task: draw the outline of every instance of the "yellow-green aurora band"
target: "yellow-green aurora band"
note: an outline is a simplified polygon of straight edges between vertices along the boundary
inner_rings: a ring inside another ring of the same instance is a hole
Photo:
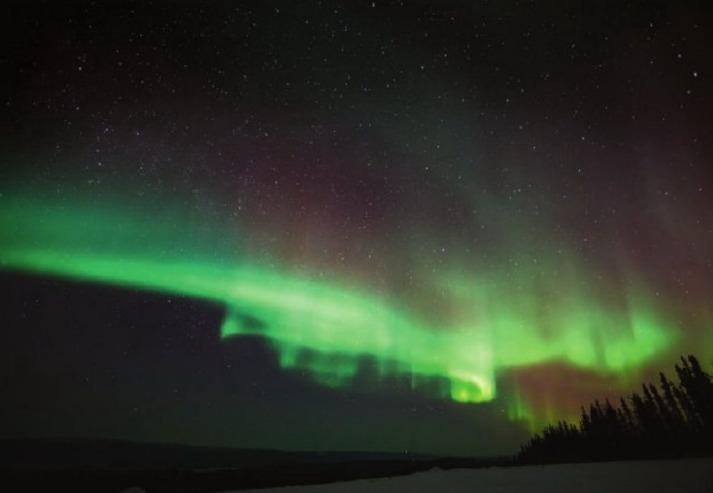
[[[451,272],[428,279],[449,302],[448,309],[426,317],[405,300],[364,287],[360,290],[342,279],[317,278],[240,253],[239,240],[232,245],[217,226],[182,215],[77,201],[71,208],[24,195],[0,198],[0,262],[1,268],[128,287],[207,300],[226,306],[226,315],[221,331],[223,337],[254,333],[268,339],[278,352],[281,367],[306,369],[320,383],[332,386],[346,385],[359,369],[360,358],[369,357],[381,376],[407,375],[415,385],[434,378],[447,383],[444,397],[468,403],[489,401],[496,397],[495,375],[503,369],[557,360],[603,373],[620,374],[639,367],[671,347],[677,335],[640,285],[631,288],[616,306],[574,280],[589,275],[583,268],[562,269],[556,281],[566,288],[555,293],[543,291],[542,269],[519,268],[517,282],[496,272]],[[510,416],[521,418],[525,404],[513,402]]]

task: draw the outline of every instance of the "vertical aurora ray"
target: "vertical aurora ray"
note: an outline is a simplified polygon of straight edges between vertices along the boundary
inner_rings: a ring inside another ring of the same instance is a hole
[[[219,227],[206,220],[181,224],[182,213],[176,212],[167,223],[182,226],[169,228],[146,211],[82,204],[60,208],[51,203],[22,196],[3,197],[0,207],[0,266],[8,269],[173,294],[215,302],[227,308],[220,336],[258,335],[274,345],[282,368],[307,370],[317,382],[334,387],[347,386],[360,370],[361,358],[373,360],[379,377],[409,376],[415,388],[429,389],[428,382],[434,379],[447,382],[447,390],[435,396],[465,403],[487,402],[497,398],[496,376],[506,370],[557,361],[603,374],[624,375],[666,352],[676,342],[677,332],[656,309],[643,287],[625,292],[626,303],[615,305],[574,282],[592,275],[584,268],[572,267],[556,281],[543,280],[540,270],[519,269],[517,290],[512,284],[512,278],[495,269],[469,274],[465,268],[459,274],[425,277],[422,281],[448,301],[448,309],[426,316],[413,305],[414,295],[388,293],[335,278],[318,278],[253,256],[237,241],[227,242]],[[517,393],[506,398],[510,420],[534,419],[533,405]]]

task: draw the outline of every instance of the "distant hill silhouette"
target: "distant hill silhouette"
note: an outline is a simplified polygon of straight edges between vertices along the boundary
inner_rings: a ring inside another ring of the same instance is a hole
[[[147,492],[205,492],[339,481],[406,474],[433,468],[480,467],[509,463],[507,459],[448,458],[405,453],[363,452],[295,452],[289,451],[188,446],[172,444],[154,444],[108,440],[68,439],[64,440],[0,440],[0,477],[8,491],[63,491],[100,493],[105,491],[114,493],[133,487],[138,487]]]
[[[545,429],[523,445],[516,461],[523,464],[595,461],[655,458],[672,458],[707,455],[713,455],[713,379],[704,371],[695,356],[681,357],[680,364],[674,365],[678,381],[673,383],[663,372],[659,374],[659,386],[644,383],[641,394],[635,392],[627,399],[621,397],[617,406],[606,400],[603,404],[596,400],[588,409],[583,408],[579,424],[573,425],[562,421]]]
[[[26,467],[55,469],[68,468],[152,469],[159,468],[178,468],[195,470],[248,468],[279,463],[321,463],[355,461],[430,460],[433,456],[405,453],[399,453],[346,451],[330,452],[294,451],[197,446],[165,443],[150,443],[103,439],[31,439],[27,440],[0,440],[0,464],[5,467],[21,468]]]

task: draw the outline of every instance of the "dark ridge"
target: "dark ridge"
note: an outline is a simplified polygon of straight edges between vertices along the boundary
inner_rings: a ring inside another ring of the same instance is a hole
[[[359,452],[307,452],[191,446],[172,444],[155,444],[109,440],[77,439],[0,440],[0,474],[4,484],[11,485],[14,491],[34,491],[117,492],[133,487],[139,487],[148,492],[210,492],[292,485],[311,484],[409,474],[438,467],[442,469],[487,467],[510,464],[509,459],[491,458],[461,458],[439,457],[407,453]]]

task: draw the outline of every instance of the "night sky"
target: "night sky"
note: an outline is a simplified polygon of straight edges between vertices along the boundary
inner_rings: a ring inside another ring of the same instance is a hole
[[[308,1],[204,2],[45,2],[8,3],[0,23],[0,388],[0,437],[92,437],[280,449],[400,451],[489,455],[513,452],[534,430],[556,419],[577,419],[580,404],[629,392],[690,351],[710,369],[713,363],[713,19],[709,2]]]

